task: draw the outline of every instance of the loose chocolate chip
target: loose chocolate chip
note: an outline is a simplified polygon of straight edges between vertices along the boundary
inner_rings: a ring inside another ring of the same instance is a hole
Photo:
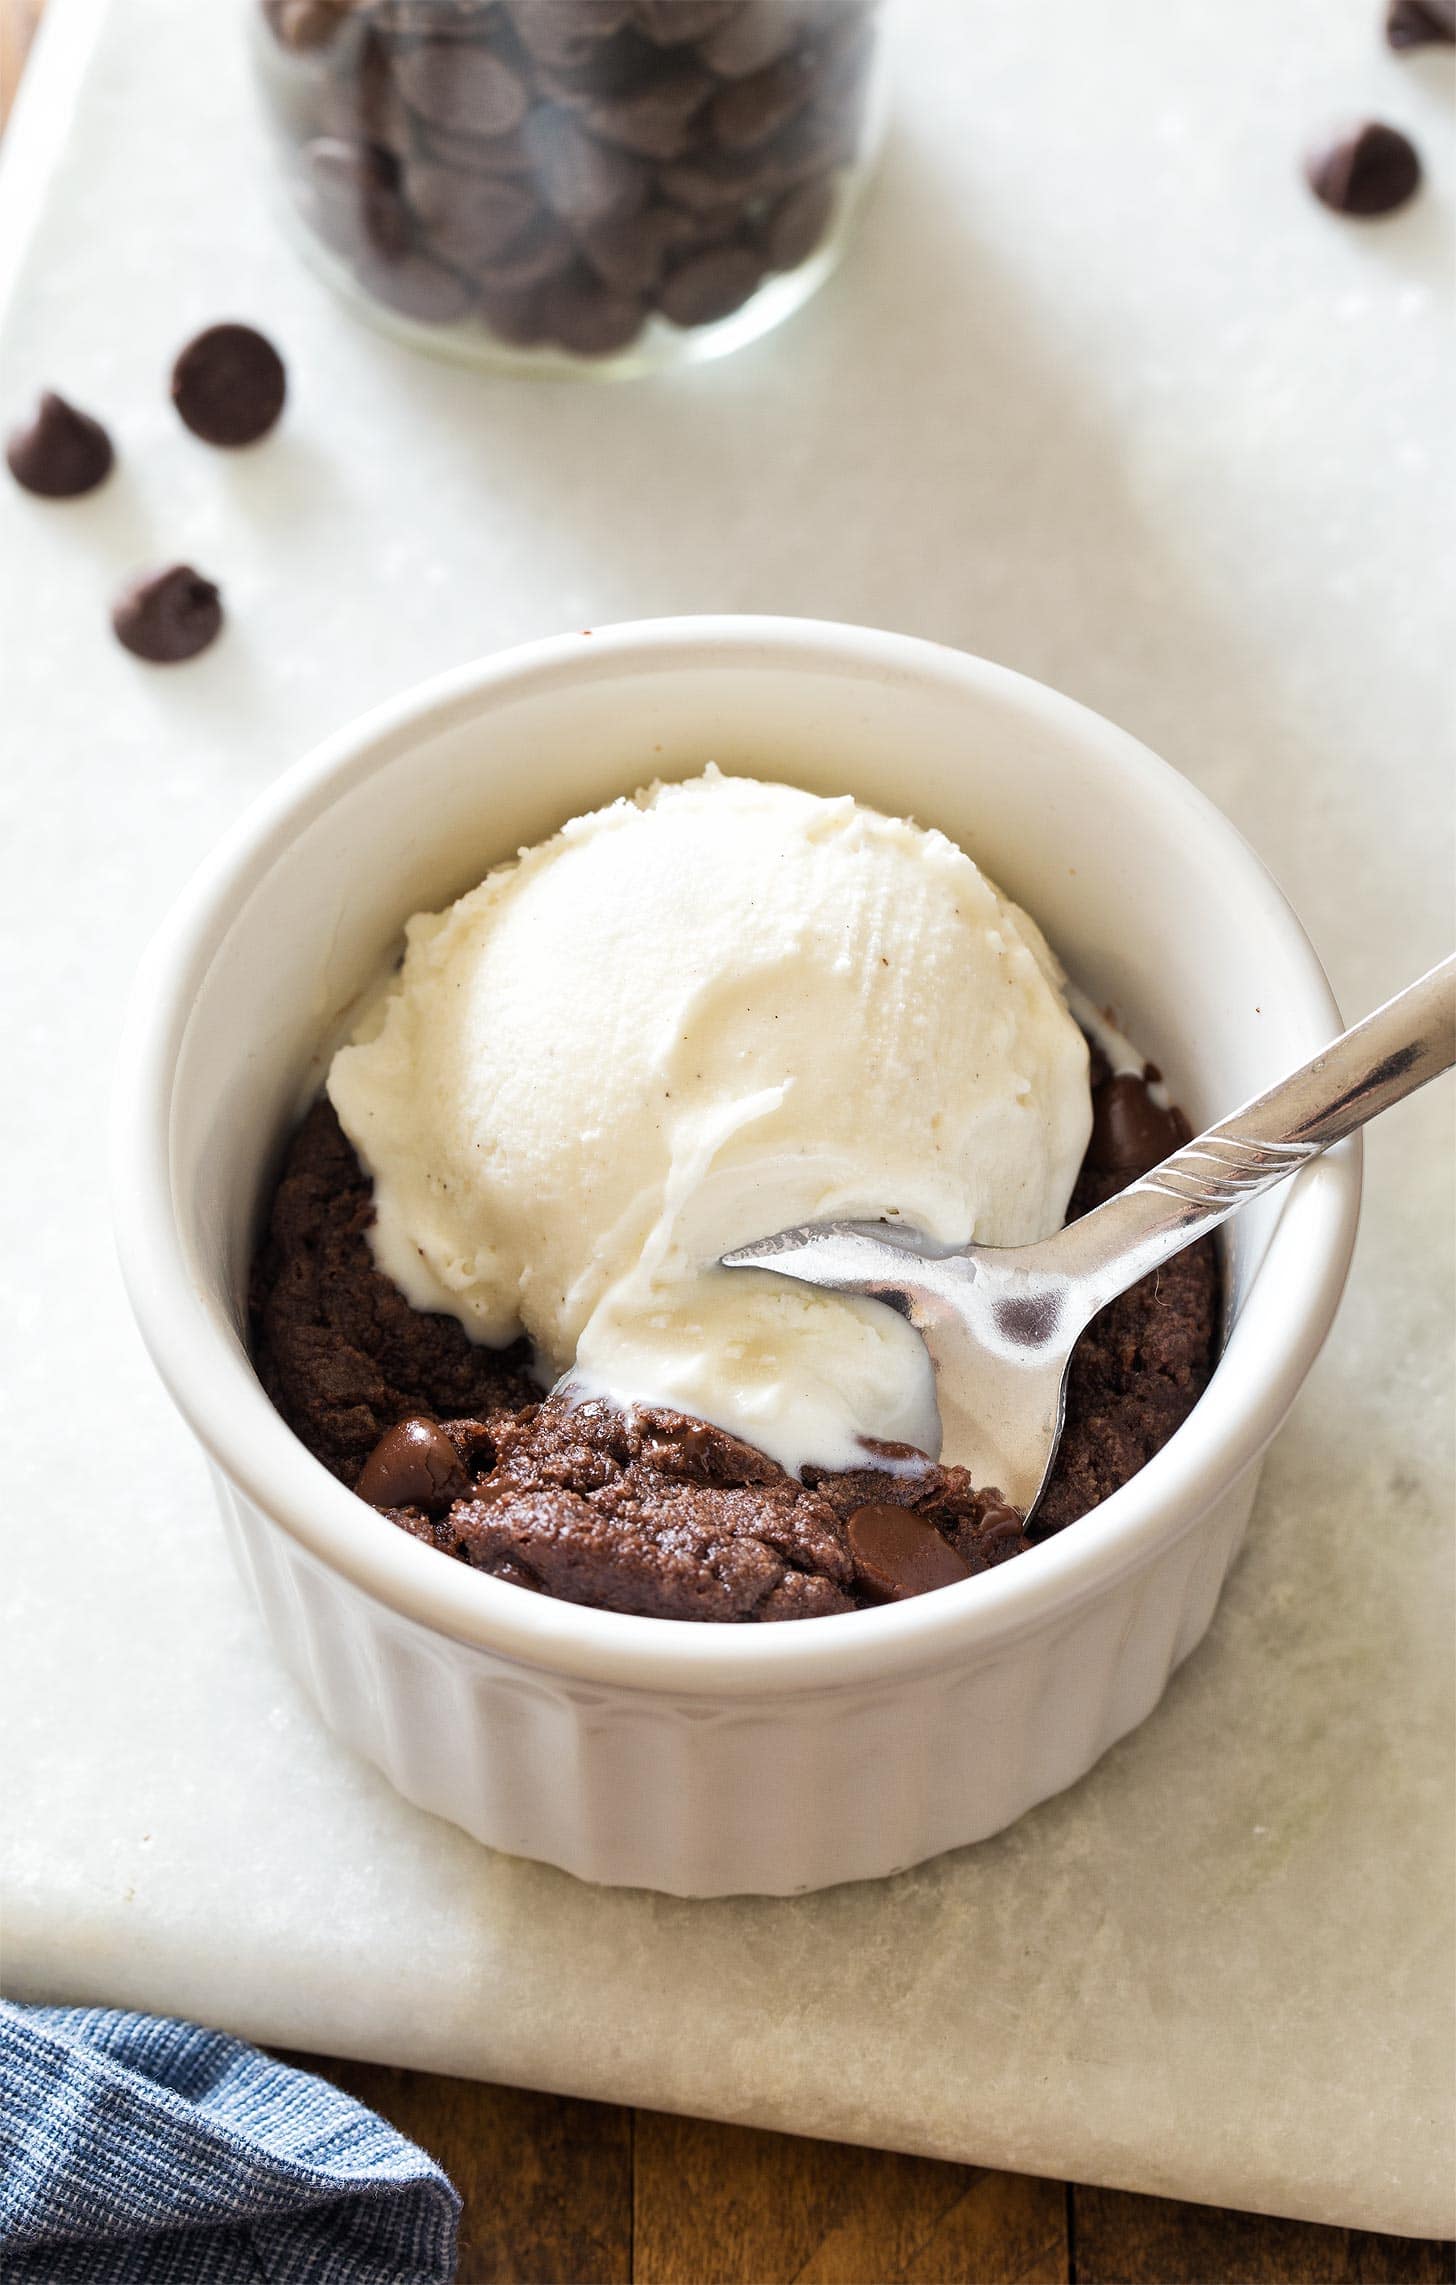
[[[15,429],[7,440],[6,461],[14,478],[24,489],[43,497],[59,499],[82,495],[99,486],[113,467],[114,451],[104,426],[52,391],[43,392],[31,421]]]
[[[444,261],[471,270],[504,256],[522,239],[536,217],[536,203],[526,185],[509,178],[466,174],[425,162],[407,168],[404,188],[429,251]]]
[[[151,664],[181,663],[200,653],[217,637],[224,620],[218,587],[188,566],[178,565],[136,578],[122,592],[113,606],[112,625],[117,638],[129,652]]]
[[[857,1584],[886,1600],[902,1600],[958,1582],[971,1575],[969,1566],[930,1523],[911,1510],[887,1503],[870,1503],[852,1512],[845,1528],[855,1563]]]
[[[1090,1169],[1136,1176],[1158,1164],[1190,1138],[1187,1124],[1176,1109],[1159,1107],[1142,1078],[1124,1073],[1096,1089],[1093,1096],[1093,1126],[1086,1157]]]
[[[539,187],[549,207],[571,223],[589,223],[636,210],[646,201],[648,172],[638,159],[595,138],[566,111],[544,105],[531,113],[522,130]]]
[[[778,59],[792,44],[799,30],[799,10],[788,0],[745,0],[745,4],[704,39],[698,51],[706,65],[718,76],[735,79],[755,73]]]
[[[724,88],[713,100],[707,116],[714,139],[723,149],[735,152],[752,150],[767,142],[801,111],[815,89],[817,75],[807,59],[788,55],[777,62]]]
[[[205,330],[180,353],[172,371],[171,394],[181,419],[194,434],[212,445],[234,449],[256,442],[272,428],[281,414],[286,394],[285,368],[276,350],[264,336],[246,325],[225,322]]]
[[[632,0],[632,18],[646,37],[659,46],[679,46],[704,38],[738,11],[744,0]]]
[[[1304,166],[1309,185],[1324,204],[1341,213],[1360,218],[1378,217],[1397,210],[1413,196],[1421,180],[1421,165],[1415,148],[1401,132],[1379,122],[1367,122],[1348,129],[1310,153]]]
[[[528,97],[523,79],[504,58],[485,46],[463,46],[455,41],[432,39],[401,53],[395,61],[396,84],[412,110],[434,127],[489,138],[508,135],[526,116]]]
[[[793,270],[813,252],[826,233],[835,205],[835,188],[832,178],[818,177],[794,188],[774,207],[759,237],[770,269],[778,271]]]
[[[1399,51],[1439,42],[1448,44],[1456,42],[1456,0],[1389,0],[1386,22],[1386,34],[1389,45]]]
[[[607,355],[626,347],[639,333],[645,313],[641,299],[607,287],[585,264],[577,264],[571,271],[547,284],[542,291],[542,316],[548,337],[573,354],[589,357]]]
[[[720,320],[745,304],[761,282],[764,274],[763,257],[745,246],[730,245],[693,255],[672,267],[657,296],[657,306],[670,321],[686,328]]]
[[[472,1482],[452,1442],[437,1422],[423,1416],[410,1416],[388,1429],[368,1456],[355,1488],[360,1498],[377,1507],[440,1509],[469,1494]]]
[[[693,121],[713,89],[711,77],[689,62],[663,59],[647,83],[619,94],[595,94],[581,106],[582,116],[593,133],[636,154],[661,161],[673,160],[688,148]]]
[[[402,316],[425,325],[449,325],[460,321],[469,311],[475,298],[467,281],[460,274],[422,254],[411,252],[396,260],[372,254],[359,264],[357,275],[365,290]]]

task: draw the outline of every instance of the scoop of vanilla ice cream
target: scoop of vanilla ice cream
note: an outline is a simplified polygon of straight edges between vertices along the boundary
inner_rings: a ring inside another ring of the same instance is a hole
[[[921,1341],[891,1308],[717,1265],[723,1252],[785,1226],[821,1219],[898,1217],[941,1243],[1034,1241],[1060,1226],[1091,1126],[1087,1047],[1065,1004],[1058,967],[1035,926],[944,836],[857,804],[710,771],[686,784],[660,785],[574,821],[442,912],[410,921],[404,962],[384,997],[332,1062],[327,1092],[374,1185],[376,1262],[418,1308],[451,1312],[482,1343],[529,1334],[543,1367],[622,1403],[667,1403],[743,1435],[788,1467],[863,1465],[863,1438],[939,1448],[932,1373]]]

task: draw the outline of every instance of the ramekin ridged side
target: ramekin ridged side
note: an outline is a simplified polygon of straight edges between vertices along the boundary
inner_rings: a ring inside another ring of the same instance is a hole
[[[1257,1463],[1170,1548],[1079,1607],[1049,1619],[991,1659],[961,1661],[893,1681],[733,1702],[580,1683],[420,1629],[314,1560],[223,1478],[217,1488],[231,1546],[282,1656],[337,1736],[381,1769],[400,1793],[494,1848],[556,1865],[585,1880],[706,1897],[737,1891],[787,1895],[892,1872],[994,1833],[1072,1783],[1154,1709],[1174,1668],[1202,1640],[1247,1522],[1258,1473]]]

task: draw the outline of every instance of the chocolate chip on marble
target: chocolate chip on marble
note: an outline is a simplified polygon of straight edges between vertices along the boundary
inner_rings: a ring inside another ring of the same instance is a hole
[[[180,351],[171,375],[171,397],[185,426],[206,443],[230,449],[254,444],[273,428],[281,414],[287,393],[284,363],[271,342],[254,328],[230,321],[209,327]]]
[[[708,110],[708,124],[719,147],[732,152],[751,151],[768,142],[802,110],[815,91],[817,74],[806,57],[791,55],[722,89],[714,98]]]
[[[542,318],[548,337],[574,354],[590,357],[609,355],[628,346],[640,330],[646,312],[639,296],[622,293],[604,284],[584,262],[542,288]]]
[[[672,323],[686,328],[714,322],[731,314],[749,299],[764,277],[763,257],[748,247],[732,244],[693,255],[671,267],[657,294],[656,305]]]
[[[1401,51],[1435,43],[1456,44],[1456,0],[1389,0],[1385,25],[1387,41],[1394,50]]]
[[[363,288],[398,314],[422,325],[449,325],[460,322],[469,312],[475,299],[470,285],[459,273],[419,252],[409,252],[397,259],[371,254],[360,263],[357,274]]]
[[[847,1520],[846,1533],[855,1563],[856,1583],[886,1600],[900,1600],[953,1584],[971,1575],[969,1566],[930,1523],[913,1511],[893,1504],[874,1502],[856,1509]]]
[[[1144,1173],[1177,1150],[1189,1137],[1188,1125],[1176,1109],[1161,1107],[1154,1099],[1145,1080],[1130,1074],[1121,1074],[1093,1091],[1093,1123],[1086,1156],[1089,1168],[1104,1172]]]
[[[646,37],[658,46],[670,47],[688,44],[706,37],[738,12],[744,0],[632,0],[632,19]]]
[[[1387,215],[1405,204],[1420,186],[1421,166],[1417,151],[1406,136],[1385,124],[1371,121],[1352,126],[1310,152],[1305,164],[1306,179],[1317,197],[1333,210],[1357,218],[1371,218]]]
[[[43,392],[31,421],[16,427],[7,440],[6,459],[13,478],[26,490],[38,496],[54,499],[82,496],[101,484],[114,465],[114,451],[106,428],[53,391]]]
[[[637,155],[668,162],[688,149],[692,122],[712,92],[713,79],[688,61],[665,59],[645,84],[616,95],[597,94],[582,105],[582,116],[593,133]]]
[[[633,212],[645,203],[649,178],[644,164],[627,152],[596,139],[567,111],[544,105],[531,113],[522,132],[532,161],[536,182],[550,207],[570,223],[592,223],[613,215]]]
[[[489,138],[507,135],[522,123],[529,105],[525,83],[517,71],[490,47],[462,44],[450,40],[428,39],[395,57],[396,85],[411,111],[434,127]]]
[[[438,1423],[424,1416],[410,1416],[387,1430],[366,1460],[355,1488],[360,1498],[377,1507],[440,1509],[469,1494],[473,1483],[449,1437]]]
[[[772,209],[758,237],[770,270],[790,271],[806,260],[824,238],[834,211],[837,196],[832,178],[817,176],[794,188]]]
[[[426,161],[408,166],[404,179],[405,196],[419,223],[432,255],[470,271],[503,257],[524,238],[536,218],[537,202],[528,185],[512,178],[465,174]]]
[[[117,638],[128,651],[151,664],[184,663],[209,646],[223,627],[223,612],[218,588],[187,565],[178,565],[136,577],[119,595],[112,609],[112,626]]]

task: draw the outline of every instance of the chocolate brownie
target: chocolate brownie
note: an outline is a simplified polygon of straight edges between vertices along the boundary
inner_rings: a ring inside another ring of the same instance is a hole
[[[995,1490],[901,1448],[867,1449],[865,1468],[842,1475],[809,1468],[801,1481],[728,1432],[673,1411],[541,1397],[524,1342],[502,1352],[472,1344],[453,1318],[417,1312],[375,1267],[366,1234],[373,1214],[370,1187],[328,1101],[320,1099],[292,1139],[253,1276],[253,1353],[265,1388],[285,1419],[317,1458],[410,1533],[495,1577],[568,1600],[644,1615],[737,1622],[827,1615],[927,1590],[1008,1560],[1105,1499],[1163,1445],[1206,1387],[1217,1352],[1221,1280],[1211,1242],[1204,1240],[1112,1304],[1089,1328],[1074,1358],[1063,1441],[1052,1480],[1029,1530]],[[1111,1076],[1094,1067],[1094,1128],[1070,1211],[1086,1212],[1188,1138],[1180,1113],[1161,1109],[1143,1079]]]

